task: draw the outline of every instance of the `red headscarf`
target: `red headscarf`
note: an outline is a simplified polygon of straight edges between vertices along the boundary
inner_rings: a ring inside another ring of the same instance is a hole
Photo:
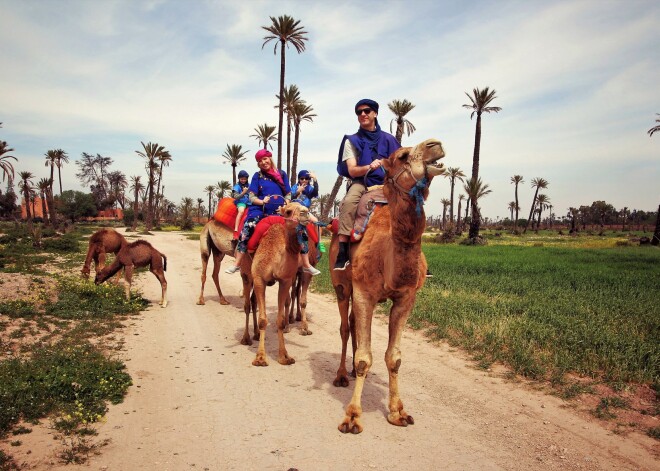
[[[280,172],[275,169],[273,164],[269,170],[267,171],[261,171],[267,174],[271,177],[282,186],[284,183]],[[255,153],[255,158],[258,163],[265,157],[270,157],[272,165],[272,153],[266,149],[261,149]]]

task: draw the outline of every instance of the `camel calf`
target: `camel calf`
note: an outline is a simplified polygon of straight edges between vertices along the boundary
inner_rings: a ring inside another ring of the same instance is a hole
[[[96,232],[90,237],[88,249],[85,262],[81,271],[83,278],[88,279],[90,272],[90,266],[93,260],[95,267],[96,274],[105,267],[106,253],[112,253],[116,255],[120,250],[122,245],[128,243],[122,234],[111,228],[103,228]]]
[[[158,279],[161,285],[162,291],[162,296],[160,304],[163,308],[167,306],[166,296],[167,284],[164,274],[167,264],[167,257],[154,248],[149,242],[143,240],[139,240],[131,243],[124,244],[117,254],[114,262],[97,273],[95,280],[95,284],[99,284],[107,280],[123,268],[126,283],[125,288],[126,297],[130,300],[130,290],[134,268],[137,268],[149,266],[151,271]]]

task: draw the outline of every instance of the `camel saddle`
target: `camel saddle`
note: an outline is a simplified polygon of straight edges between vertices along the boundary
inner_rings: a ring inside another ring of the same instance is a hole
[[[370,217],[377,208],[388,203],[384,194],[382,185],[376,185],[368,188],[368,191],[363,194],[359,202],[353,227],[350,238],[351,242],[356,242],[360,241],[366,230]],[[331,231],[338,234],[338,220],[334,219],[331,224]]]
[[[249,239],[247,247],[249,252],[255,252],[261,239],[271,226],[275,224],[284,224],[286,220],[284,217],[277,215],[272,215],[264,218],[259,221],[252,236]],[[311,222],[309,222],[306,227],[309,241],[317,245],[319,238],[315,225]]]

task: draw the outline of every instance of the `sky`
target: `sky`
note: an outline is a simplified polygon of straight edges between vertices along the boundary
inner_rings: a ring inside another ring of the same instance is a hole
[[[221,156],[229,143],[249,151],[241,165],[251,174],[257,170],[254,154],[260,145],[251,136],[259,124],[277,125],[280,59],[271,42],[262,47],[271,16],[291,15],[307,30],[306,50],[299,55],[292,46],[286,50],[286,85],[295,84],[317,117],[301,126],[299,166],[318,174],[321,193],[329,193],[336,179],[336,161],[341,138],[359,128],[353,105],[364,97],[380,103],[378,121],[387,132],[394,117],[386,105],[395,99],[411,101],[416,107],[406,116],[417,129],[402,142],[411,146],[429,138],[441,139],[446,152],[444,163],[471,175],[475,121],[463,106],[474,88],[494,88],[500,112],[483,115],[479,175],[493,192],[480,200],[483,215],[497,221],[509,216],[508,204],[514,200],[513,174],[524,176],[519,189],[521,217],[527,217],[534,193],[529,183],[538,176],[550,182],[546,193],[557,217],[565,215],[569,208],[603,200],[619,209],[657,210],[660,199],[660,135],[648,136],[660,112],[660,3],[655,0],[481,1],[278,1],[0,0],[0,137],[13,149],[15,171],[32,171],[35,183],[50,174],[44,158],[48,149],[65,149],[71,161],[62,168],[63,188],[89,192],[75,177],[82,152],[112,157],[111,170],[120,170],[128,176],[145,175],[144,160],[135,153],[147,142],[159,143],[171,153],[172,161],[164,173],[165,197],[178,204],[185,197],[208,199],[203,188],[232,178],[230,167]],[[433,181],[425,209],[427,215],[442,215],[441,200],[450,194],[449,179],[438,177]]]

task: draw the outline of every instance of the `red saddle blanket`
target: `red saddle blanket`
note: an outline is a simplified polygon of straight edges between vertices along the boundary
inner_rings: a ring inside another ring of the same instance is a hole
[[[286,220],[282,217],[277,215],[271,215],[273,216],[268,216],[259,221],[252,236],[249,238],[247,249],[251,252],[256,250],[262,237],[273,224],[284,224]],[[319,242],[318,232],[315,225],[311,222],[309,222],[306,227],[309,241],[315,244]],[[241,222],[241,229],[244,221]]]

